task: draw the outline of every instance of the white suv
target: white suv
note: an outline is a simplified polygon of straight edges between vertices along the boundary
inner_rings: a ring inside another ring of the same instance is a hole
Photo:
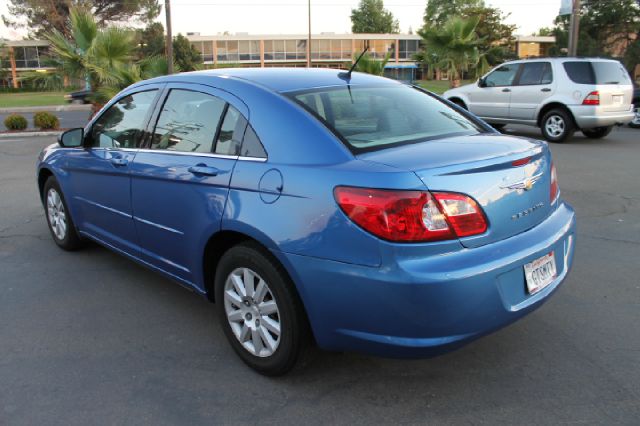
[[[539,126],[546,140],[553,142],[561,142],[572,136],[575,130],[581,130],[588,138],[601,138],[609,134],[614,125],[629,123],[634,117],[632,102],[633,92],[632,82],[626,70],[618,61],[592,58],[538,58],[507,62],[491,70],[476,83],[449,90],[442,95],[452,102],[470,111],[499,129],[509,123]]]

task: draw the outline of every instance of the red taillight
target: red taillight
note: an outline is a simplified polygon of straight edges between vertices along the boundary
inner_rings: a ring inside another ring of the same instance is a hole
[[[550,175],[551,173],[550,184],[550,202],[552,203],[555,201],[559,194],[559,189],[557,177],[557,173],[555,165],[551,162],[551,168]]]
[[[464,194],[444,193],[437,192],[433,195],[439,203],[448,220],[458,237],[463,237],[480,234],[485,232],[487,228],[487,223],[482,210],[474,200]]]
[[[334,192],[336,200],[347,216],[366,231],[386,240],[402,242],[437,241],[478,234],[486,231],[487,225],[484,215],[477,203],[467,196],[460,194],[438,193],[433,194],[421,191],[403,191],[345,187],[337,187]]]
[[[596,105],[594,106],[600,105],[600,96],[598,91],[593,91],[587,95],[583,101],[582,105]]]

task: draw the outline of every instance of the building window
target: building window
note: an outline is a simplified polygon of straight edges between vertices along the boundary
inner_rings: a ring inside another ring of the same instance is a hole
[[[403,59],[412,60],[414,55],[418,53],[419,47],[419,40],[399,40],[399,59]]]
[[[389,53],[392,58],[394,56],[395,46],[395,40],[370,40],[369,43],[370,48],[369,50],[372,56],[377,59],[384,59]]]
[[[42,63],[47,52],[47,47],[43,46],[42,47],[34,46],[28,46],[26,47],[14,47],[14,55],[16,63],[16,68],[20,69],[31,68],[40,68],[45,66]]]

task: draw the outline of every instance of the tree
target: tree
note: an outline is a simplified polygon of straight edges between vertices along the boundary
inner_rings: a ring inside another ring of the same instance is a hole
[[[74,36],[69,40],[59,31],[55,29],[45,37],[51,44],[51,50],[55,57],[59,73],[67,76],[84,79],[89,90],[98,91],[101,86],[117,84],[118,79],[117,72],[118,68],[130,63],[134,46],[132,32],[116,27],[110,27],[100,31],[92,14],[89,10],[71,8],[69,30]]]
[[[136,34],[137,58],[141,59],[156,56],[161,56],[165,54],[166,40],[163,25],[157,21],[148,25],[145,29],[137,29]]]
[[[388,62],[390,60],[391,54],[388,52],[383,60],[377,60],[372,56],[368,53],[364,53],[358,62],[355,69],[357,71],[374,75],[382,76],[384,74],[384,70],[385,66]],[[360,55],[354,55],[354,63]]]
[[[383,0],[360,0],[359,6],[351,11],[352,33],[399,33],[399,25],[397,20],[395,20],[392,13],[384,8]]]
[[[178,34],[173,41],[173,45],[174,61],[182,71],[192,71],[201,68],[202,64],[202,60],[200,52],[191,44],[187,38],[181,34]]]
[[[458,16],[464,19],[472,19],[477,21],[475,32],[478,38],[479,69],[476,70],[476,74],[482,74],[492,66],[503,62],[514,57],[513,46],[515,41],[513,36],[516,26],[504,23],[509,15],[502,13],[499,9],[487,6],[483,0],[429,0],[425,10],[423,31],[430,29],[437,29],[444,26],[453,17]]]
[[[425,51],[434,55],[434,61],[437,67],[450,74],[452,87],[456,86],[464,73],[477,66],[480,60],[480,53],[478,47],[483,41],[477,37],[476,29],[478,22],[478,18],[468,18],[452,17],[440,28],[430,28],[424,29],[419,32],[423,39]]]
[[[463,12],[467,9],[473,7],[485,7],[484,0],[428,0],[423,20],[424,22],[424,29],[431,27],[442,27],[452,16],[468,16]]]
[[[81,7],[93,14],[98,25],[102,27],[107,23],[120,22],[128,22],[135,20],[142,22],[151,22],[159,15],[161,8],[158,0],[68,0],[64,1],[56,0],[7,0],[8,16],[2,15],[2,19],[6,26],[17,28],[28,27],[30,36],[39,37],[56,30],[67,37],[71,37],[71,33],[67,23],[70,17],[71,10],[76,7]]]
[[[610,56],[619,57],[624,56],[626,50],[634,41],[640,33],[640,7],[637,0],[583,0],[581,7],[581,16],[578,49],[578,56]],[[556,37],[556,51],[560,51],[568,46],[569,16],[558,16],[555,21],[555,25],[552,32]]]

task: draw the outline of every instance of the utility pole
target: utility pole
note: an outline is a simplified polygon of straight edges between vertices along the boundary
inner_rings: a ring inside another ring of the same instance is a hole
[[[307,68],[311,68],[311,0],[308,0],[308,32],[307,47],[306,51],[307,61]]]
[[[581,4],[581,0],[573,0],[572,13],[571,12],[569,35],[568,52],[568,56],[577,56],[577,51],[579,34],[580,14]]]
[[[174,74],[173,57],[172,34],[171,20],[170,0],[165,0],[166,25],[167,35],[166,46],[167,62],[168,74]]]

